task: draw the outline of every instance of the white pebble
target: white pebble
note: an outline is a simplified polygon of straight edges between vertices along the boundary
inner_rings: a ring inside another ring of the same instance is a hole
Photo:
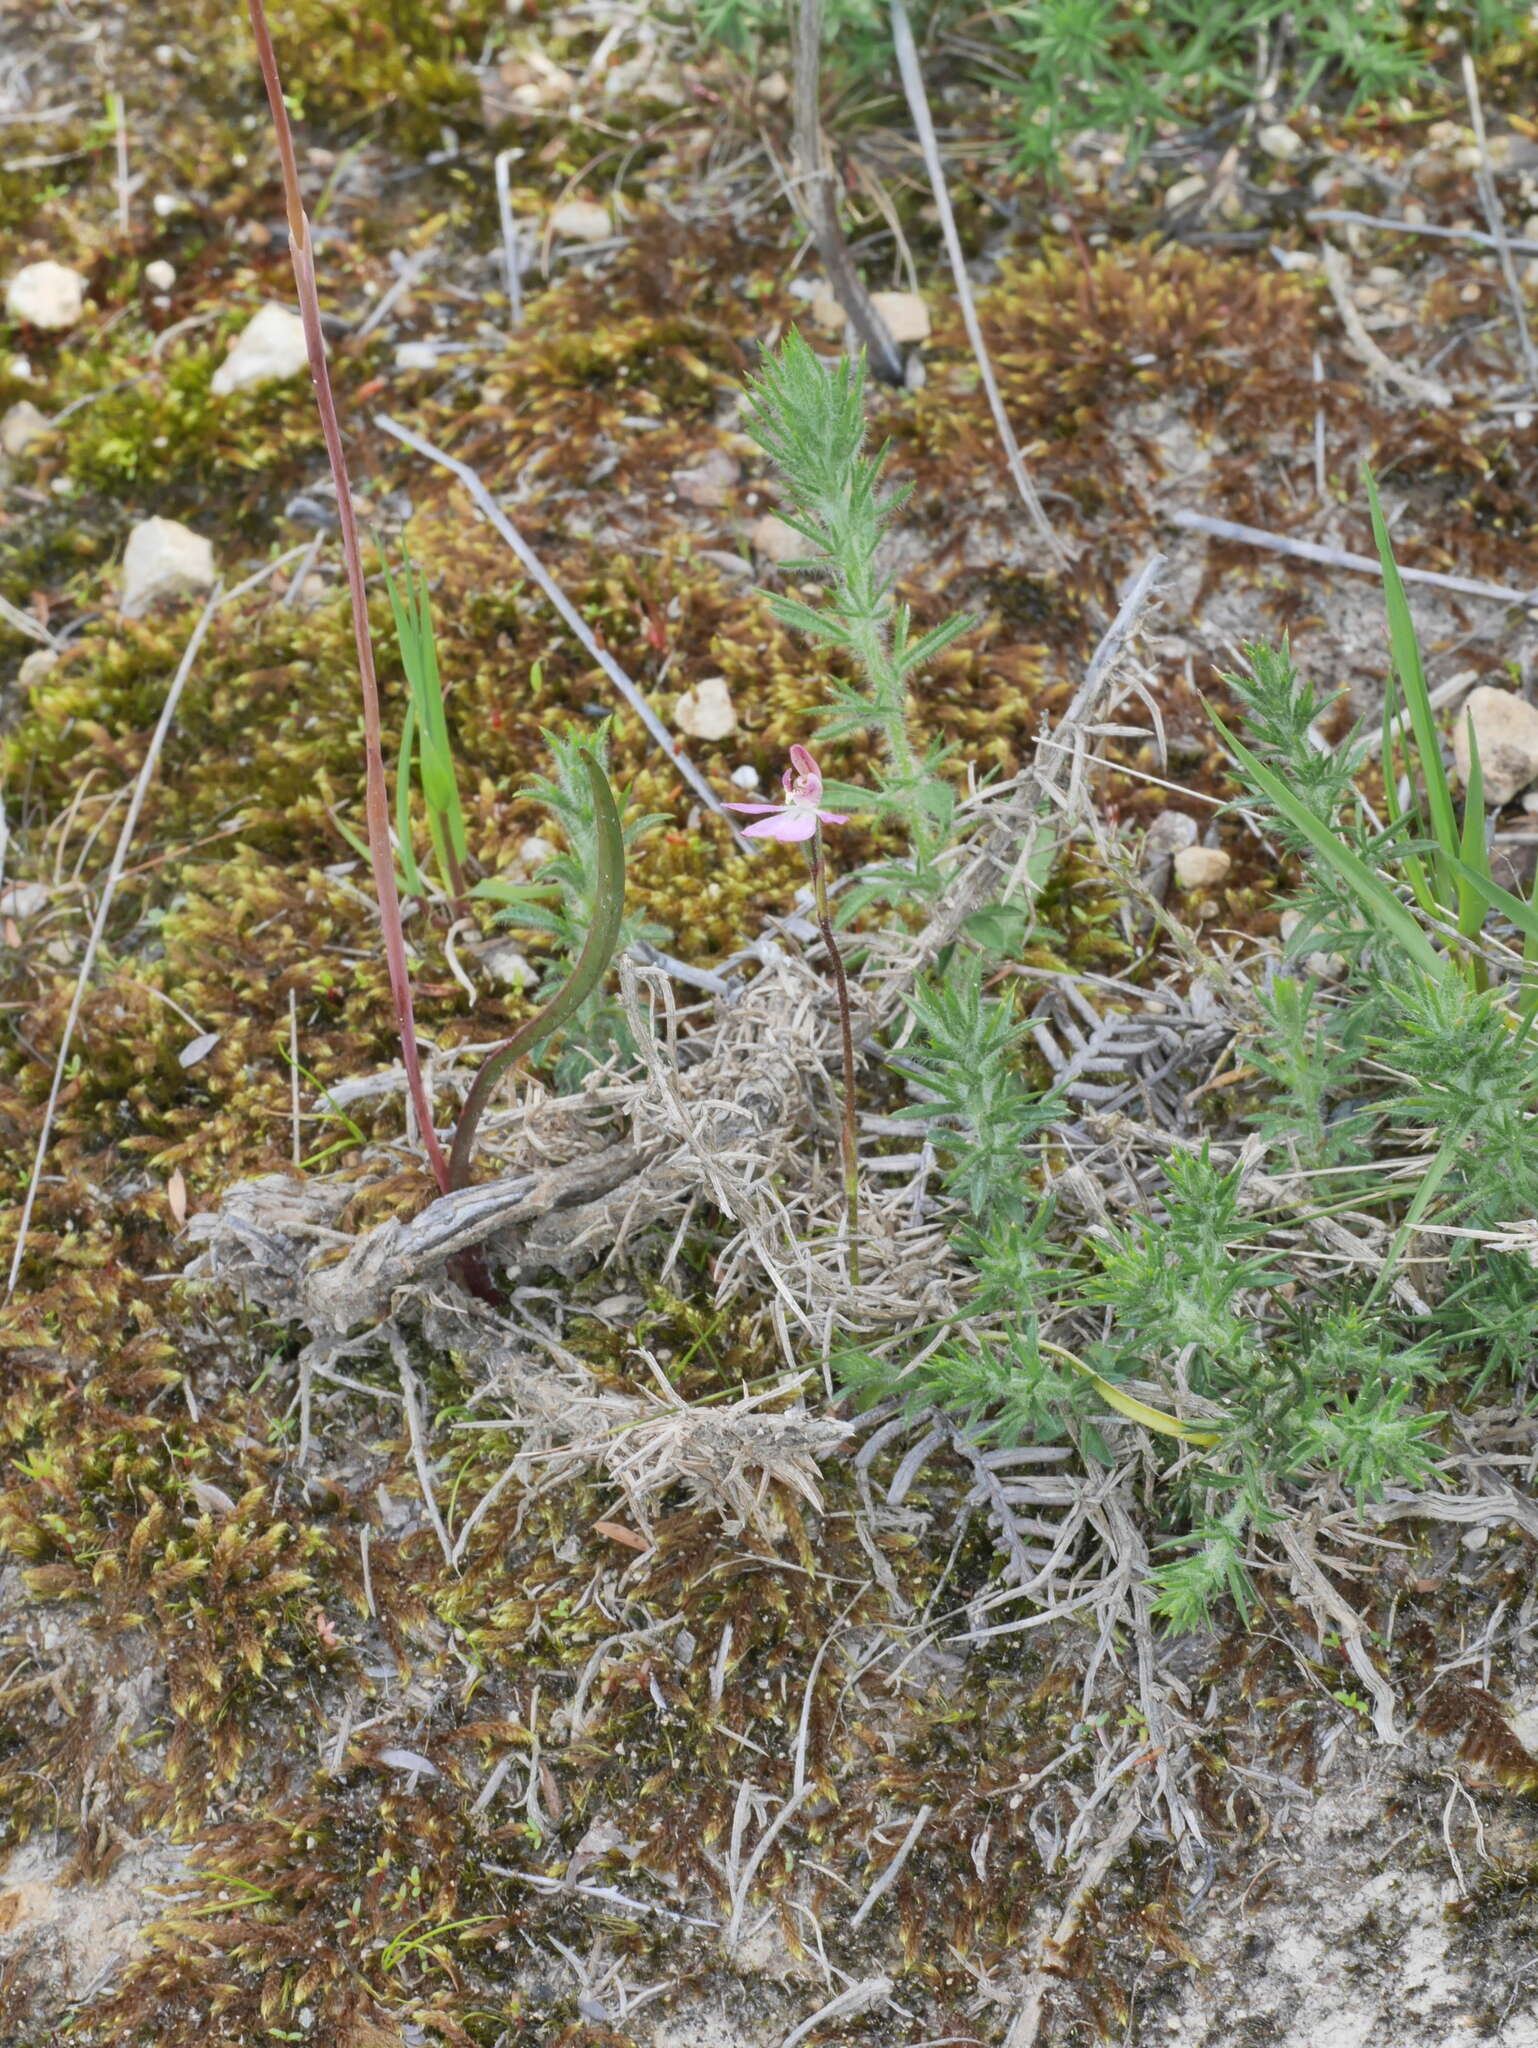
[[[704,678],[690,690],[679,697],[674,714],[674,724],[688,736],[709,742],[725,738],[737,728],[737,714],[724,678],[717,676]]]
[[[1192,845],[1177,851],[1174,856],[1173,869],[1176,882],[1184,890],[1210,889],[1224,882],[1231,868],[1231,857],[1223,849]]]
[[[308,365],[308,355],[303,325],[299,315],[281,304],[270,302],[259,309],[215,373],[210,387],[214,395],[221,396],[294,377]]]
[[[78,271],[52,260],[43,260],[24,266],[11,278],[6,291],[6,312],[11,319],[44,330],[64,330],[77,324],[84,308],[85,278]]]
[[[140,616],[160,598],[211,589],[216,577],[212,542],[177,521],[156,517],[139,522],[132,530],[125,549],[120,607],[126,616]]]
[[[18,400],[0,418],[0,453],[13,458],[21,456],[32,441],[49,432],[50,420],[31,400]]]
[[[594,243],[608,239],[613,233],[612,217],[606,207],[586,200],[572,200],[556,208],[550,216],[549,225],[552,235],[558,239]]]

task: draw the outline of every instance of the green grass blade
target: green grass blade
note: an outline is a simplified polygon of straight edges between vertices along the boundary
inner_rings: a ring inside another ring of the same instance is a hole
[[[1442,911],[1423,862],[1419,854],[1406,854],[1401,857],[1401,863],[1417,904],[1429,916],[1440,916]]]
[[[1416,634],[1405,590],[1395,561],[1372,471],[1364,470],[1375,540],[1382,569],[1391,651],[1412,727],[1431,818],[1431,834],[1439,850],[1436,861],[1438,897],[1445,910],[1454,908],[1457,887],[1451,866],[1460,842],[1453,800],[1441,756],[1439,736],[1425,680]]]
[[[1213,715],[1213,720],[1224,742],[1252,782],[1348,886],[1380,931],[1393,937],[1417,967],[1434,980],[1448,973],[1449,962],[1436,952],[1419,924],[1382,878],[1336,837],[1298,798],[1278,774],[1264,764]]]
[[[467,841],[443,697],[441,677],[425,574],[404,555],[399,586],[385,563],[384,575],[409,692],[408,718],[414,720],[416,743],[416,771],[429,812],[437,813],[456,860],[461,866],[467,856]],[[434,842],[443,885],[452,893],[454,875],[435,834]],[[403,742],[403,760],[410,764]]]
[[[1390,1285],[1395,1269],[1415,1230],[1419,1225],[1436,1193],[1458,1157],[1461,1146],[1460,1141],[1449,1141],[1436,1153],[1389,1246],[1368,1298],[1369,1304],[1380,1298]]]
[[[1478,897],[1486,907],[1500,911],[1530,941],[1538,941],[1538,906],[1517,896],[1496,882],[1487,870],[1471,865],[1459,857],[1454,860],[1455,873]]]
[[[396,772],[396,795],[398,858],[407,893],[425,897],[426,885],[415,860],[411,836],[411,798],[413,754],[416,748],[417,723],[414,699],[408,698],[402,729],[399,755]]]
[[[1385,680],[1383,715],[1382,759],[1384,766],[1385,827],[1389,831],[1405,830],[1411,840],[1424,841],[1428,835],[1421,811],[1418,789],[1411,768],[1409,749],[1396,722],[1399,703],[1396,681],[1392,669]],[[1443,912],[1420,855],[1406,853],[1399,858],[1418,906],[1427,916],[1438,916]],[[1408,790],[1407,808],[1398,808],[1397,786],[1400,773],[1395,760],[1403,745],[1404,772]]]
[[[332,822],[344,840],[366,865],[371,858],[367,844],[332,811],[331,816]],[[403,896],[413,892],[413,886],[402,869],[397,870],[397,892]]]
[[[1483,782],[1476,735],[1471,717],[1468,722],[1469,762],[1463,824],[1459,852],[1462,865],[1489,878],[1491,872],[1485,831]],[[1463,937],[1473,939],[1483,926],[1486,905],[1471,885],[1460,874],[1457,885],[1459,897],[1458,930]]]

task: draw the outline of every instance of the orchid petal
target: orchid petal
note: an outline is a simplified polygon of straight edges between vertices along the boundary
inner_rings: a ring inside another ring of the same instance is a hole
[[[784,807],[778,804],[731,801],[725,801],[722,806],[725,809],[747,814],[762,814],[777,813]]]
[[[811,839],[816,829],[816,814],[809,810],[777,809],[774,815],[744,829],[746,837],[770,838],[784,842],[799,842]]]

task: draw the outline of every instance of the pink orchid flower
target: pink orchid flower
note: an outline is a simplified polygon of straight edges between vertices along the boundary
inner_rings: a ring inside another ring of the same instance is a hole
[[[779,804],[727,802],[725,809],[760,816],[761,821],[743,829],[746,837],[768,838],[790,843],[803,842],[813,837],[819,824],[843,824],[848,816],[821,809],[823,779],[815,759],[805,747],[797,744],[789,749],[791,765],[783,774],[785,796]]]

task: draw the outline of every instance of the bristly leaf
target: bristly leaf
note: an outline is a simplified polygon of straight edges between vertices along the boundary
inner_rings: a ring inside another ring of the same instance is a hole
[[[949,619],[910,643],[907,608],[896,600],[878,561],[882,537],[907,498],[910,487],[882,484],[887,449],[865,450],[865,367],[863,357],[825,363],[794,328],[749,386],[745,424],[780,470],[791,496],[790,522],[815,550],[809,567],[828,581],[826,599],[816,607],[788,594],[772,600],[776,619],[849,656],[856,679],[832,682],[833,703],[818,721],[822,738],[874,732],[881,741],[876,807],[897,812],[907,827],[917,897],[928,900],[953,809],[930,784],[945,788],[935,756],[924,757],[910,725],[907,679],[970,627],[967,619]]]
[[[579,1010],[601,984],[616,950],[623,924],[625,896],[625,840],[620,815],[606,774],[593,751],[583,748],[581,756],[594,818],[597,855],[593,916],[580,953],[566,981],[548,1003],[486,1058],[467,1095],[455,1133],[450,1159],[450,1186],[457,1189],[467,1184],[478,1124],[497,1082],[508,1067]]]

